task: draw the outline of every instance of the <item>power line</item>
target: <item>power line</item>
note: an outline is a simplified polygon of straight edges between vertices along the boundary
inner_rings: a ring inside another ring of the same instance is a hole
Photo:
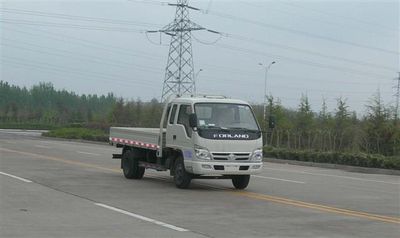
[[[303,49],[285,45],[277,43],[265,41],[243,36],[230,34],[228,33],[220,33],[222,34],[226,37],[228,37],[234,39],[248,42],[252,42],[257,44],[266,45],[270,45],[278,48],[295,51],[325,58],[333,60],[343,61],[355,64],[366,66],[371,66],[376,68],[380,68],[391,71],[395,71],[396,69],[381,65],[355,60],[353,60],[341,57],[323,54],[319,52]]]
[[[300,80],[306,81],[313,80],[317,82],[325,82],[324,80],[316,79],[305,78],[301,78],[290,76],[281,75],[277,75],[273,74],[276,75],[273,77],[281,77],[293,79],[293,78],[297,78]],[[229,70],[230,71],[243,73],[247,75],[251,72],[245,72],[241,70],[230,68],[226,68],[225,66],[226,70],[225,71]],[[211,65],[206,66],[209,67],[213,67],[222,70],[223,67]],[[344,82],[346,81],[341,82],[339,81],[334,83],[346,83],[353,84],[351,83],[353,82]],[[123,62],[118,61],[114,63],[120,64]],[[43,47],[39,45],[35,45],[35,46],[43,48]],[[55,51],[54,47],[50,49],[53,51]],[[122,63],[124,64],[129,65],[129,63]],[[216,78],[214,77],[207,77],[210,78]],[[359,84],[364,84],[362,83],[358,83]],[[32,45],[31,43],[28,45]],[[92,56],[88,56],[86,57],[90,57]],[[157,71],[151,70],[155,72]],[[358,84],[356,83],[352,83],[354,84]],[[14,39],[13,41],[15,41]],[[146,69],[145,71],[147,71]],[[252,71],[251,73],[253,73]],[[219,78],[218,80],[220,80]]]
[[[157,74],[163,72],[151,67],[143,66],[116,60],[106,59],[99,60],[94,57],[95,56],[78,54],[74,52],[59,49],[31,43],[19,41],[14,39],[2,38],[3,42],[0,43],[0,45],[16,48],[22,50],[26,50],[40,53],[49,55],[62,56],[62,57],[67,56],[78,59],[96,63],[109,65],[114,67],[125,68],[130,68],[134,67],[138,70]],[[276,78],[282,78],[297,79],[303,81],[311,81],[327,83],[335,83],[361,85],[369,84],[368,83],[341,81],[333,81],[309,78],[300,78],[297,76],[291,76],[273,73],[272,75]],[[206,64],[208,68],[213,68],[220,71],[231,72],[236,72],[241,73],[247,75],[251,74],[255,75],[260,73],[240,70],[236,68],[225,67],[208,64]],[[39,48],[41,50],[29,48],[13,45],[17,43]],[[45,51],[42,49],[47,49],[51,51]],[[54,53],[56,52],[62,52],[60,53]],[[374,82],[373,85],[377,85]],[[13,44],[7,43],[12,42]]]
[[[54,27],[64,28],[79,29],[88,30],[109,31],[123,32],[130,33],[144,33],[144,31],[142,30],[130,28],[113,27],[109,27],[103,26],[102,27],[86,25],[69,24],[63,23],[57,23],[49,22],[33,21],[25,20],[13,19],[1,18],[0,22],[7,24],[16,24],[37,26]]]
[[[252,42],[258,44],[268,45],[279,48],[298,52],[317,56],[330,59],[344,61],[351,63],[368,66],[376,67],[388,70],[393,71],[393,68],[388,67],[376,64],[354,60],[347,59],[342,57],[327,55],[317,52],[289,46],[277,43],[236,35],[225,33],[221,33],[219,38],[212,42],[206,42],[199,39],[193,35],[193,38],[199,42],[205,44],[214,44],[219,41],[222,35],[230,38],[243,41]],[[0,8],[4,11],[13,11],[25,13],[40,14],[40,16],[62,17],[67,19],[80,20],[94,21],[103,22],[109,22],[119,24],[129,24],[127,23],[135,24],[136,22],[103,18],[99,18],[62,14],[48,13],[40,11],[32,11],[16,9],[4,8]],[[66,24],[61,25],[55,24],[47,25],[50,23],[46,22],[45,26],[62,27],[69,27],[81,29],[100,30],[123,31],[128,30],[124,28],[102,28],[91,26],[72,25]],[[147,25],[152,25],[151,23],[140,22],[137,24]],[[147,34],[146,32],[146,36],[151,43],[156,44],[148,38]],[[29,23],[37,25],[37,22]],[[26,22],[20,22],[24,24],[29,24]],[[144,31],[137,31],[142,33]]]
[[[287,15],[291,17],[293,17],[293,15],[296,15],[306,19],[306,20],[310,21],[314,23],[316,22],[321,23],[321,22],[325,24],[336,26],[343,28],[349,28],[361,31],[376,36],[383,36],[383,34],[378,34],[375,32],[370,31],[370,29],[360,28],[359,26],[355,26],[347,24],[331,21],[324,19],[314,17],[310,15],[298,14],[297,15],[298,11],[294,12],[275,8],[274,7],[273,12],[279,12]],[[265,8],[265,4],[264,6],[252,3],[253,2],[239,2],[239,3],[259,9]],[[395,36],[391,30],[391,34],[384,34],[385,37],[393,37]],[[284,2],[280,2],[278,3],[287,4]],[[291,8],[294,5],[290,5]],[[301,8],[306,9],[306,8],[301,7]]]
[[[16,66],[14,67],[23,68],[27,68],[32,69],[32,68],[38,71],[42,71],[47,72],[51,70],[52,74],[59,72],[65,72],[60,69],[52,68],[44,66],[34,65],[29,64],[27,63],[12,61],[5,59],[0,58],[0,62],[1,61],[5,64],[10,64]],[[95,80],[97,82],[99,81],[108,83],[112,81],[109,80],[100,79],[96,78],[92,78],[85,76],[84,75],[83,79]],[[125,82],[120,82],[115,86],[121,85],[125,87],[127,86],[131,87],[138,86],[136,85]],[[69,72],[67,73],[74,74],[74,77],[82,77],[82,74],[73,72]],[[141,85],[141,87],[155,88],[154,87],[154,86],[145,85]],[[60,78],[65,81],[69,81],[72,79],[70,78]],[[58,79],[61,77],[53,77]]]
[[[13,28],[12,29],[6,28],[9,30],[21,33],[35,36],[39,33],[45,34],[47,38],[52,38],[58,41],[66,41],[71,44],[71,41],[67,41],[66,38],[76,41],[72,43],[88,47],[97,49],[106,50],[112,52],[118,51],[118,53],[125,54],[130,56],[132,55],[153,60],[158,60],[162,58],[161,56],[152,55],[148,53],[136,53],[131,49],[126,48],[122,47],[118,47],[114,45],[105,44],[95,41],[86,40],[81,38],[73,37],[74,36],[58,33],[49,33],[45,31],[39,29],[34,33],[27,32],[25,31],[17,30]],[[264,56],[268,56],[268,54],[262,53],[258,51],[254,51],[242,48],[235,49],[229,48],[231,50],[240,52],[253,55],[254,54],[260,54]],[[228,69],[233,70],[236,72],[240,69],[236,68],[230,68]],[[214,67],[211,64],[210,67]],[[365,62],[363,63],[370,64]],[[222,66],[217,66],[220,67]]]
[[[11,58],[6,58],[8,57],[2,55],[0,59],[2,62],[7,63],[13,64],[20,67],[26,67],[33,68],[36,70],[40,70],[61,72],[76,75],[80,77],[81,77],[87,72],[82,70],[80,71],[66,70],[65,71],[63,67],[54,67],[46,65],[42,65],[42,63],[34,63],[27,61],[26,61],[19,59],[18,60]],[[132,87],[134,86],[138,86],[138,84],[133,84],[126,81],[121,80],[114,78],[103,77],[99,78],[98,74],[95,78],[92,76],[86,77],[88,76],[84,76],[87,79],[92,79],[96,82],[98,81],[110,83],[111,82],[115,83],[116,82],[123,85]],[[142,84],[142,81],[139,85],[142,87],[146,87],[153,88],[154,90],[155,85],[146,84]]]
[[[207,42],[203,40],[201,40],[193,34],[192,35],[193,39],[194,39],[198,42],[205,45],[213,45],[217,43],[219,41],[220,41],[223,36],[222,34],[219,34],[219,37],[214,40],[215,41]]]
[[[242,52],[247,54],[254,55],[260,55],[282,59],[287,60],[298,63],[314,67],[322,68],[341,72],[346,73],[368,76],[369,78],[373,78],[377,79],[388,78],[384,75],[380,75],[378,74],[361,71],[355,70],[349,68],[333,66],[307,60],[291,58],[291,57],[284,56],[275,54],[271,54],[263,52],[247,49],[228,45],[219,43],[218,42],[217,46],[223,48],[234,51]],[[373,75],[373,77],[370,76]]]
[[[380,28],[383,28],[391,31],[391,32],[400,30],[399,28],[393,28],[389,27],[386,25],[375,22],[368,21],[350,16],[348,15],[337,14],[337,12],[333,13],[334,12],[327,12],[322,10],[318,10],[311,8],[306,7],[303,5],[292,4],[294,3],[292,2],[282,2],[284,1],[280,2],[280,3],[291,6],[292,7],[304,9],[309,11],[314,12],[318,14],[323,15],[330,17],[337,17],[341,19],[346,19],[355,22],[361,23],[369,26],[374,25]]]
[[[119,54],[123,54],[129,56],[137,56],[142,58],[153,59],[158,59],[161,57],[156,57],[144,52],[138,53],[140,52],[136,50],[134,53],[132,49],[130,49],[113,45],[106,44],[95,41],[88,40],[77,37],[74,37],[70,35],[60,33],[50,32],[52,33],[39,29],[35,29],[35,33],[28,32],[14,29],[15,28],[3,27],[12,31],[33,36],[40,37],[40,34],[46,35],[46,38],[50,38],[59,41],[80,45],[86,47],[104,50],[114,53],[116,50]],[[76,42],[71,42],[71,40],[75,41]],[[69,38],[70,40],[65,40]]]
[[[288,32],[293,34],[302,35],[308,37],[314,38],[341,44],[349,45],[360,48],[383,52],[385,53],[398,55],[399,53],[398,51],[390,50],[373,46],[366,45],[344,40],[338,39],[333,38],[325,36],[298,30],[288,28],[267,23],[249,19],[215,11],[209,11],[201,10],[200,12],[205,13],[203,14],[208,14],[236,21],[239,21],[259,26],[266,28],[271,28],[276,30]]]
[[[42,17],[59,18],[57,19],[75,20],[82,21],[95,22],[111,24],[133,25],[147,27],[158,27],[161,25],[152,23],[142,22],[127,20],[112,19],[104,18],[92,17],[82,16],[72,15],[57,13],[52,13],[40,11],[33,11],[31,10],[17,9],[0,7],[0,10],[3,12],[15,14],[30,15]]]
[[[340,93],[348,95],[357,94],[361,94],[359,95],[366,94],[371,94],[374,92],[368,91],[345,91],[341,90],[323,89],[308,88],[302,87],[289,86],[285,84],[286,85],[272,83],[273,87],[276,88],[288,89],[295,90],[306,91],[317,92],[332,93],[336,94]],[[204,77],[208,79],[213,79],[212,82],[216,83],[218,82],[222,84],[229,82],[236,84],[247,85],[249,84],[249,82],[242,79],[229,78],[229,79],[224,78],[208,77]],[[262,83],[261,81],[260,81],[255,84],[254,82],[251,84],[256,86],[256,87],[260,87]],[[257,83],[261,84],[258,86]],[[386,92],[384,93],[388,93],[390,92]]]
[[[153,73],[159,73],[163,71],[157,71],[152,68],[146,66],[129,63],[126,62],[107,59],[105,60],[102,59],[100,60],[95,57],[87,55],[77,54],[74,52],[67,51],[49,47],[45,47],[40,45],[29,43],[24,43],[24,44],[40,48],[39,50],[37,49],[28,48],[8,43],[6,42],[21,42],[6,38],[3,38],[0,44],[5,46],[15,48],[21,50],[36,52],[43,54],[63,57],[68,56],[73,58],[87,61],[100,64],[104,64],[109,65],[115,67],[130,69],[133,67],[138,70]],[[52,51],[45,51],[42,49],[48,49]],[[61,52],[63,53],[55,53],[55,51]],[[6,43],[3,43],[5,39]]]
[[[123,53],[129,55],[134,54],[132,53],[127,52],[129,51],[133,52],[129,49],[124,48],[120,47],[111,46],[111,45],[100,44],[97,42],[80,39],[80,38],[73,37],[71,38],[77,41],[79,42],[74,42],[74,44],[80,44],[86,47],[101,48],[99,49],[107,50],[113,52],[110,48],[113,49],[120,51],[120,53]],[[58,37],[55,39],[60,40],[64,40],[65,42],[65,38],[70,38],[72,37],[69,35],[52,33],[48,33],[42,30],[38,30],[44,33],[46,33],[47,37],[51,37],[50,38],[54,37],[54,35],[60,35],[63,37]],[[151,56],[147,54],[146,55],[142,54],[144,55],[140,55],[140,57],[148,57],[151,59],[160,59],[160,57],[157,57]],[[25,33],[33,35],[35,34],[24,32],[21,33]],[[98,47],[94,45],[99,45],[103,47]],[[254,52],[253,52],[249,52],[247,53],[254,54]],[[22,32],[20,31],[16,30],[17,32]],[[229,68],[232,69],[234,68]],[[233,69],[236,70],[238,69]]]
[[[383,52],[385,53],[398,55],[399,53],[398,51],[386,49],[368,45],[366,45],[350,41],[339,39],[329,37],[308,32],[298,30],[276,25],[245,18],[225,13],[212,10],[208,10],[196,8],[193,9],[201,13],[211,15],[236,21],[239,21],[259,26],[261,27],[275,29],[275,30],[287,32],[292,34],[301,35],[308,37],[332,42],[366,49]],[[154,1],[152,1],[152,4],[156,4],[157,2],[161,5],[170,5],[169,3]]]
[[[124,81],[120,79],[127,78],[120,75],[111,74],[102,72],[96,72],[74,68],[67,67],[63,66],[62,67],[44,62],[34,62],[23,59],[17,57],[9,56],[2,54],[0,56],[3,60],[7,61],[11,61],[40,68],[45,68],[67,73],[80,74],[94,76],[97,78],[95,79],[101,78],[105,80],[103,81],[114,82],[124,82]],[[154,86],[154,84],[149,84],[148,80],[147,82],[140,81],[139,80],[140,86],[141,84],[146,85],[150,85]],[[130,81],[132,81],[131,78]]]
[[[274,72],[269,74],[270,76],[275,78],[292,79],[296,79],[297,81],[304,82],[309,82],[307,81],[322,83],[346,84],[361,85],[378,85],[378,83],[369,83],[364,81],[362,82],[357,82],[343,81],[337,80],[333,81],[324,79],[323,78],[301,77],[293,75],[290,75],[275,73]],[[236,68],[222,66],[218,65],[208,64],[201,64],[209,68],[213,68],[214,70],[233,73],[238,74],[247,75],[245,76],[253,75],[258,77],[260,74],[258,70],[256,71],[247,71]],[[389,83],[380,83],[380,85],[392,85]]]

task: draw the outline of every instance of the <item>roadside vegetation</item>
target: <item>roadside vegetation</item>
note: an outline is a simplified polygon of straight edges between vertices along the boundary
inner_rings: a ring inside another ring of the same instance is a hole
[[[49,131],[42,134],[43,136],[61,138],[70,139],[74,139],[89,140],[94,141],[107,142],[109,137],[107,131],[105,130],[89,128],[75,127],[65,127],[61,128],[55,129]]]
[[[268,158],[275,158],[279,159],[301,161],[319,163],[325,163],[345,165],[374,168],[395,169],[400,170],[400,160],[398,156],[385,156],[378,154],[368,154],[360,152],[324,152],[318,151],[296,150],[268,147],[264,147],[264,156]]]
[[[325,101],[321,106],[321,111],[317,112],[311,110],[311,106],[306,95],[301,97],[297,109],[289,109],[284,107],[278,98],[269,97],[267,110],[269,118],[275,122],[275,128],[268,128],[269,122],[263,122],[263,105],[253,105],[257,117],[263,129],[267,131],[268,148],[264,148],[267,156],[283,159],[342,164],[371,167],[400,169],[400,123],[396,115],[395,108],[383,103],[378,90],[375,95],[370,96],[365,109],[366,113],[361,117],[357,117],[356,113],[349,108],[345,98],[338,98],[336,108],[332,111],[328,111]],[[162,105],[155,99],[145,103],[139,99],[126,101],[111,94],[105,95],[81,95],[63,90],[56,90],[51,83],[42,83],[31,88],[22,88],[0,80],[0,128],[51,129],[46,136],[103,141],[108,141],[108,127],[113,126],[158,127],[162,111]]]

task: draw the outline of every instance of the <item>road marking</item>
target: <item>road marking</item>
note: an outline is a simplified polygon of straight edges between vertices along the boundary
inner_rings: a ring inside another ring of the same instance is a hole
[[[22,181],[28,183],[30,183],[33,182],[27,179],[22,178],[17,176],[2,172],[0,172],[0,174],[14,178]]]
[[[68,164],[75,165],[83,167],[91,168],[115,173],[116,172],[120,173],[120,171],[119,169],[115,169],[103,167],[92,164],[85,163],[81,162],[68,160],[56,157],[42,155],[28,152],[19,151],[7,149],[0,148],[0,151],[10,152],[13,153],[17,153],[28,156],[32,156],[38,158],[45,159],[49,160],[56,161]]]
[[[332,177],[345,179],[349,179],[353,180],[369,182],[382,183],[394,185],[400,185],[400,183],[383,181],[379,180],[375,180],[359,178],[355,177],[347,176],[335,175],[327,174],[315,173],[303,171],[299,171],[284,169],[268,168],[262,167],[266,170],[281,171],[285,172],[289,172],[303,174],[319,176]]]
[[[88,142],[80,142],[82,143],[71,141],[63,141],[59,140],[61,141],[41,141],[41,143],[49,144],[67,146],[65,145],[72,146],[78,146],[82,148],[93,150],[93,149],[98,150],[103,150],[108,152],[113,151],[114,148],[115,150],[115,147],[106,147],[104,146],[108,144],[101,145],[103,144],[99,144]],[[81,144],[84,143],[92,145],[90,146],[86,146]]]
[[[16,144],[16,142],[15,141],[3,140],[1,141],[9,144]]]
[[[34,145],[34,147],[44,148],[48,149],[52,148],[50,146],[40,145]]]
[[[301,184],[305,184],[305,182],[301,181],[291,180],[283,179],[271,177],[262,176],[256,175],[251,176],[253,177],[267,179],[281,181],[294,183]]]
[[[171,229],[177,231],[184,232],[189,231],[189,230],[179,227],[166,223],[150,218],[137,214],[133,213],[117,208],[100,203],[94,203],[95,205],[111,210],[127,215],[138,219],[152,223],[158,225]]]
[[[374,214],[344,209],[311,203],[288,199],[280,197],[273,196],[256,193],[244,191],[232,191],[231,193],[238,195],[260,200],[268,201],[282,204],[289,205],[317,210],[326,212],[339,214],[356,217],[379,221],[387,222],[391,223],[400,224],[400,217],[395,217],[385,216]]]
[[[98,156],[102,156],[99,154],[93,153],[81,151],[76,151],[77,153],[89,155]]]
[[[250,192],[242,191],[234,191],[222,188],[218,188],[214,186],[208,185],[203,184],[203,185],[211,188],[229,192],[236,195],[255,199],[260,200],[268,201],[277,203],[282,204],[290,205],[298,207],[307,208],[324,212],[334,213],[339,214],[361,218],[378,221],[400,224],[400,217],[395,217],[385,216],[369,213],[355,211],[321,205],[294,200],[289,199],[281,197],[267,195],[259,193]],[[98,166],[91,164],[80,162],[67,160],[65,159],[48,156],[32,153],[13,150],[0,148],[0,151],[23,154],[23,155],[32,156],[39,158],[61,162],[68,164],[76,165],[81,167],[85,167],[92,168],[104,171],[116,173],[121,173],[121,169],[115,169]]]

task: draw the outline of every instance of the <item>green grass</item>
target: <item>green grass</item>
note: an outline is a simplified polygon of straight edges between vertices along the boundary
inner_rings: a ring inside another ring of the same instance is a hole
[[[264,156],[272,158],[301,161],[321,163],[326,163],[347,165],[354,166],[375,168],[392,169],[400,170],[400,156],[387,156],[371,154],[361,153],[328,152],[305,151],[282,149],[268,147],[264,147]]]
[[[94,141],[102,141],[107,142],[109,137],[107,133],[105,131],[97,129],[82,128],[72,127],[69,127],[65,128],[58,128],[42,134],[43,136],[60,138],[73,139],[80,139]]]

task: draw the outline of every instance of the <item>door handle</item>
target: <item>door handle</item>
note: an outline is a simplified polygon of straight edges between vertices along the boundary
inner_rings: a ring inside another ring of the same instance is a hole
[[[173,135],[173,140],[176,140],[177,136],[175,135]]]

